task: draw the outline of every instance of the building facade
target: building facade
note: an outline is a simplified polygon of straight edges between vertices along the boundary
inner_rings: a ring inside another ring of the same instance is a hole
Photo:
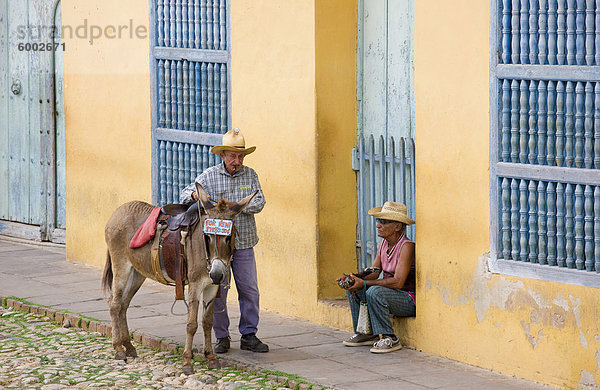
[[[416,318],[395,320],[404,344],[434,354],[555,386],[593,388],[600,382],[600,334],[594,250],[600,227],[595,231],[595,210],[594,135],[600,133],[597,84],[599,6],[593,1],[389,2],[381,10],[368,1],[328,0],[281,2],[248,0],[179,2],[167,1],[102,2],[62,0],[62,26],[82,27],[79,33],[65,38],[66,218],[67,259],[101,267],[105,261],[104,225],[117,205],[133,199],[158,202],[173,197],[177,187],[211,162],[203,148],[218,141],[218,134],[231,126],[240,128],[257,151],[244,161],[259,173],[268,205],[257,217],[260,241],[256,248],[262,308],[345,329],[351,328],[348,308],[329,304],[328,299],[344,297],[334,278],[358,267],[357,225],[362,224],[354,158],[361,129],[385,115],[385,131],[410,117],[404,137],[414,140],[414,204],[418,305]],[[572,154],[573,165],[548,164],[548,107],[550,85],[557,86],[564,83],[564,151]],[[377,56],[386,54],[384,114],[366,115],[364,70]],[[552,246],[558,199],[548,188],[559,184],[564,183],[565,243]],[[386,39],[369,41],[369,19],[383,14]],[[574,267],[554,265],[547,256],[560,250],[572,254]],[[399,66],[393,48],[399,38],[394,33],[411,35]],[[578,66],[579,75],[550,62],[564,46],[565,66]],[[400,4],[406,17],[396,21],[389,17]],[[398,81],[393,78],[407,68],[409,73]],[[392,108],[405,104],[398,118]],[[572,128],[572,150],[566,145]],[[545,155],[544,163],[537,163],[537,155]],[[518,62],[506,60],[517,52]],[[514,181],[518,186],[516,194],[510,192]]]

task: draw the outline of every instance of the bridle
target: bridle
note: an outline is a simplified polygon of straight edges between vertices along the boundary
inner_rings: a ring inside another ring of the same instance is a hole
[[[214,233],[203,233],[207,250],[207,272],[210,274],[214,261],[220,261],[223,265],[227,272],[222,281],[218,285],[225,290],[229,290],[231,286],[231,277],[230,264],[233,258],[233,252],[235,249],[235,236],[237,232],[233,224],[230,238],[231,253],[229,261],[226,263],[219,255],[220,255],[218,234]],[[214,237],[217,257],[211,258],[208,253],[208,247],[209,237]],[[221,295],[217,293],[222,302],[224,309],[214,313],[221,313],[225,312],[226,302]],[[214,302],[217,297],[216,295],[213,299],[206,303],[203,302],[204,309]]]
[[[207,264],[207,272],[209,275],[214,261],[216,260],[220,261],[228,272],[223,279],[218,285],[226,290],[230,289],[230,283],[231,279],[230,274],[230,263],[232,259],[235,245],[235,235],[237,231],[233,225],[232,227],[230,245],[232,249],[231,255],[227,265],[224,260],[217,256],[213,258],[209,255],[209,245],[211,235],[215,241],[216,253],[219,254],[219,243],[218,234],[214,233],[208,233],[202,232],[205,246],[205,260]],[[181,255],[186,266],[186,281],[187,279],[187,265],[186,246],[185,242],[189,234],[187,230],[181,232]],[[184,295],[183,302],[186,308],[186,313],[178,314],[173,311],[177,300],[174,301],[171,307],[171,314],[177,316],[183,316],[189,314],[189,306]],[[206,217],[200,219],[190,227],[192,231],[198,227],[203,228],[199,225],[200,220],[205,221]],[[216,296],[207,303],[203,303],[204,309],[210,305],[216,298]],[[226,303],[221,296],[224,308]],[[224,309],[216,313],[220,313],[226,311]]]

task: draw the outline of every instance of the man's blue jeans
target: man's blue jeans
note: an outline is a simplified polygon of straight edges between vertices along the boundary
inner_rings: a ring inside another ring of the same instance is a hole
[[[363,289],[354,294],[349,291],[347,293],[350,305],[354,332],[356,333],[360,304],[360,302],[366,300],[368,308],[373,334],[394,334],[391,318],[392,315],[403,317],[415,316],[416,308],[413,300],[409,294],[403,290],[395,289],[379,286],[370,286],[366,292],[366,299]]]
[[[238,328],[241,335],[252,333],[256,333],[259,320],[259,292],[257,282],[257,272],[253,248],[235,250],[233,256],[233,261],[230,263],[238,294],[238,300],[241,314]],[[228,291],[221,286],[221,297],[215,300],[213,319],[213,329],[217,338],[223,338],[229,336],[229,319],[226,304]]]

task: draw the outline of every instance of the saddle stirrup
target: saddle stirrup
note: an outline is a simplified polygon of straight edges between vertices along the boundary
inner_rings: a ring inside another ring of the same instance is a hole
[[[175,316],[183,316],[188,315],[189,311],[189,307],[187,302],[184,297],[182,300],[175,299],[171,307],[171,314]],[[181,314],[176,313],[174,312],[174,308],[176,304],[179,301],[183,301],[183,304],[184,302],[186,308],[186,312]]]

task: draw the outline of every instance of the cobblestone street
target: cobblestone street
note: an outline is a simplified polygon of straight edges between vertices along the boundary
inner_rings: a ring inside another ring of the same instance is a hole
[[[97,332],[87,332],[73,327],[67,328],[51,323],[48,318],[30,313],[26,314],[0,306],[0,388],[31,388],[49,390],[68,388],[111,388],[174,389],[186,388],[205,389],[276,389],[282,386],[277,381],[277,376],[260,373],[256,374],[228,367],[210,371],[200,360],[195,365],[196,374],[189,376],[181,375],[181,356],[136,345],[139,357],[135,359],[129,358],[127,363],[113,359],[113,352],[110,340]],[[301,388],[309,388],[305,383]]]

